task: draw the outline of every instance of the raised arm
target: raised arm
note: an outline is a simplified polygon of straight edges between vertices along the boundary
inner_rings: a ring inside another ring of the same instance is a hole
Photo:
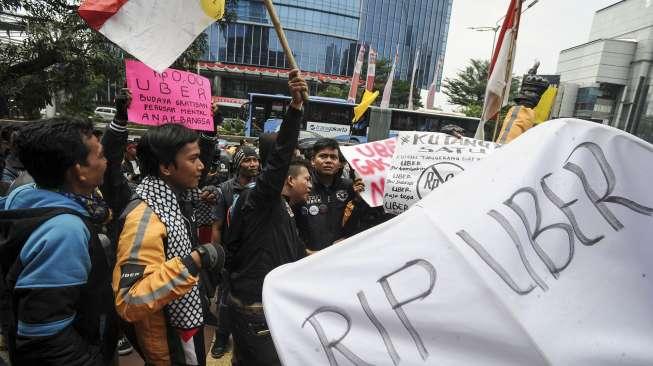
[[[289,77],[289,88],[292,98],[290,105],[280,129],[276,140],[267,158],[267,162],[262,162],[265,166],[264,170],[257,178],[255,187],[252,198],[257,204],[265,205],[279,198],[285,181],[294,151],[297,147],[300,126],[303,113],[303,101],[301,93],[308,90],[306,82],[299,75],[299,71],[295,69],[290,72]]]

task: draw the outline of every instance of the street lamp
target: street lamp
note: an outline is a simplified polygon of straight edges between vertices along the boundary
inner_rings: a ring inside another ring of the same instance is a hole
[[[473,27],[467,27],[467,29],[476,31],[481,32],[485,32],[490,31],[494,32],[493,41],[489,62],[491,63],[494,54],[494,50],[495,46],[497,33],[500,28],[498,25],[494,27],[487,26]]]
[[[498,24],[506,17],[504,15],[495,22],[495,26],[487,26],[471,27],[467,27],[467,29],[476,31],[480,32],[493,31],[494,33],[493,41],[492,50],[490,57],[490,62],[491,64],[494,53],[494,49],[496,44],[496,39],[497,33],[502,26]],[[541,0],[532,0],[521,13],[522,15],[531,8]],[[527,0],[521,0],[522,4]]]

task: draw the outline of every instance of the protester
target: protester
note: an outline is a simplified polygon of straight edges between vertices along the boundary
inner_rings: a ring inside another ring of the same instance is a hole
[[[515,98],[514,98],[516,105],[509,110],[502,124],[501,131],[496,142],[501,144],[505,144],[510,142],[534,126],[535,120],[535,113],[534,109],[539,102],[543,94],[549,86],[549,82],[541,76],[536,75],[539,65],[539,61],[535,64],[524,78],[519,92]]]
[[[441,127],[439,132],[451,135],[460,139],[464,138],[466,133],[465,129],[457,125],[452,124],[448,124],[442,127]]]
[[[140,183],[141,173],[139,163],[137,156],[137,148],[138,140],[134,140],[132,141],[128,141],[127,145],[124,151],[124,159],[122,163],[122,171],[126,178],[128,182],[134,186],[134,187]]]
[[[108,124],[102,137],[102,143],[107,161],[107,168],[105,172],[104,181],[100,188],[105,200],[114,213],[118,214],[123,211],[131,199],[135,185],[134,175],[131,182],[124,172],[127,155],[136,152],[136,146],[128,142],[127,119],[127,110],[131,102],[131,95],[126,88],[120,90],[115,100],[116,113],[113,120]],[[112,262],[115,262],[118,231],[118,223],[115,217],[107,225],[107,229],[111,243],[112,255]],[[121,333],[117,346],[118,354],[122,356],[130,354],[133,348],[127,338]],[[135,157],[133,161],[138,161]]]
[[[256,178],[254,187],[243,190],[230,211],[228,232],[224,242],[227,250],[230,290],[228,297],[229,315],[234,342],[234,355],[239,365],[280,365],[279,360],[265,320],[262,303],[262,286],[265,275],[278,266],[298,260],[305,256],[305,247],[297,231],[292,206],[304,202],[310,191],[311,183],[308,163],[303,161],[290,162],[297,143],[302,115],[302,91],[307,91],[307,84],[299,75],[299,70],[291,70],[289,87],[292,98],[288,111],[278,133],[278,137],[271,147],[264,141],[260,141],[260,153],[265,166],[261,174]]]
[[[130,202],[120,218],[120,232],[117,251],[117,262],[113,276],[113,285],[116,307],[120,316],[130,324],[124,331],[147,364],[205,365],[205,355],[203,329],[204,317],[199,282],[200,269],[211,270],[225,257],[213,244],[197,245],[197,233],[189,198],[189,190],[197,188],[204,167],[200,159],[199,138],[198,134],[182,126],[173,124],[150,129],[140,140],[137,150],[144,178],[136,190],[136,199]]]
[[[311,164],[313,168],[311,174],[313,188],[306,202],[297,210],[298,214],[296,218],[298,228],[301,236],[310,252],[318,251],[331,245],[336,241],[345,237],[343,229],[343,216],[348,203],[353,200],[361,204],[352,205],[350,208],[363,209],[364,205],[358,194],[364,190],[364,185],[360,179],[354,182],[350,179],[341,177],[342,167],[338,142],[330,138],[322,138],[313,144]],[[355,223],[347,221],[350,226]]]
[[[117,337],[117,322],[110,283],[111,260],[97,234],[99,227],[111,219],[111,211],[95,192],[102,181],[106,166],[102,146],[93,132],[92,122],[83,120],[54,119],[47,121],[29,123],[15,139],[18,157],[35,181],[17,188],[5,199],[0,202],[4,210],[0,212],[0,267],[3,271],[2,278],[10,297],[10,312],[1,316],[10,318],[8,335],[11,362],[15,365],[108,365],[114,362]]]
[[[18,135],[18,129],[11,129],[11,133],[9,137],[9,144],[8,149],[6,152],[6,157],[4,161],[4,168],[2,172],[2,176],[0,179],[0,195],[3,196],[8,192],[15,180],[25,172],[24,164],[19,160],[17,149],[15,145],[15,141]]]
[[[217,204],[214,209],[214,216],[217,220],[213,223],[212,232],[212,242],[217,243],[221,243],[223,239],[222,235],[225,231],[227,224],[226,218],[228,213],[228,209],[231,208],[234,202],[246,186],[254,182],[260,171],[260,158],[254,149],[248,146],[244,146],[234,156],[233,163],[237,170],[237,176],[219,185],[218,189]],[[224,277],[223,279],[218,298],[219,322],[215,334],[215,340],[211,349],[211,355],[215,358],[220,358],[225,354],[228,348],[229,338],[231,333],[229,328],[228,313],[226,305],[226,293],[225,291],[228,286],[228,281]]]

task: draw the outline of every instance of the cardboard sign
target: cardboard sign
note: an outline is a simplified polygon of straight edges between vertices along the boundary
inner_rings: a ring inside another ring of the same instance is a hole
[[[306,130],[312,132],[316,133],[324,137],[335,138],[339,136],[348,135],[350,134],[350,127],[349,125],[314,122],[308,121],[307,124]]]
[[[383,197],[385,186],[385,177],[391,165],[391,161],[395,150],[396,138],[389,139],[353,146],[342,146],[340,150],[351,166],[361,177],[366,187],[360,196],[372,207],[377,207],[383,205]]]
[[[392,159],[391,167],[386,178],[384,198],[384,208],[387,213],[400,214],[417,202],[439,187],[495,151],[500,145],[490,142],[466,138],[460,139],[456,137],[441,133],[419,132],[407,132],[401,131],[398,136],[398,145]]]
[[[156,126],[173,123],[183,125],[191,129],[209,131],[213,130],[213,118],[211,110],[211,96],[209,80],[197,74],[167,68],[163,73],[158,73],[142,63],[134,60],[126,60],[126,71],[127,85],[132,95],[132,100],[128,113],[129,121],[143,125]]]
[[[399,217],[299,261],[276,268],[265,279],[263,293],[265,315],[281,361],[285,366],[322,365],[482,365],[486,366],[525,365],[653,365],[653,289],[653,197],[650,193],[653,169],[653,145],[624,132],[592,122],[568,119],[551,121],[530,130],[483,160],[477,166],[456,178],[456,184],[444,184]]]

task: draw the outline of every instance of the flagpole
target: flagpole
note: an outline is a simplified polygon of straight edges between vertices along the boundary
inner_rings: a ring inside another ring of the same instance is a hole
[[[263,0],[278,37],[283,49],[292,69],[299,69],[287,40],[286,36],[275,9],[273,3],[272,5],[272,0]],[[308,92],[304,91],[303,90],[302,95],[303,100],[307,103],[309,101],[309,97]]]
[[[523,0],[518,0],[518,4],[515,8],[514,12],[515,12],[516,21],[514,27],[513,41],[511,43],[509,51],[508,60],[508,67],[506,68],[506,72],[504,80],[511,86],[512,82],[512,66],[513,66],[517,39],[520,25],[521,17],[521,12],[522,4]],[[500,102],[500,107],[497,113],[496,120],[494,128],[492,137],[492,141],[496,141],[497,137],[498,126],[500,122],[501,112],[502,107],[503,109],[503,102],[506,96],[505,95],[507,88],[504,88],[501,95]]]

